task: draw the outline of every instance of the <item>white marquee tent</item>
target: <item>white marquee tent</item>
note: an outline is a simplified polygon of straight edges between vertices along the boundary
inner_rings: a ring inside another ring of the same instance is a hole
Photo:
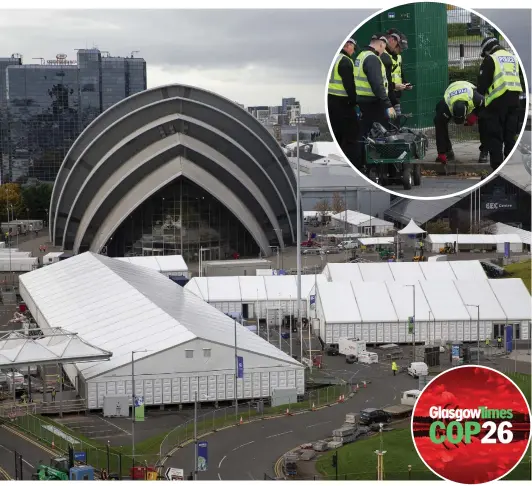
[[[401,282],[405,283],[421,280],[463,280],[488,279],[478,260],[463,260],[461,261],[402,262],[351,263],[328,263],[322,272],[328,281],[379,282]]]
[[[518,252],[519,253],[523,251],[523,244],[518,234],[499,234],[495,235],[479,234],[429,234],[426,239],[427,248],[430,252],[437,253],[447,244],[454,245],[456,242],[457,251],[464,250],[479,250],[496,251],[500,253],[504,253],[505,242],[510,244],[510,253]]]
[[[347,210],[331,215],[331,219],[335,222],[335,226],[345,229],[349,233],[357,233],[369,235],[385,235],[390,233],[393,231],[394,227],[393,223],[356,211],[351,210]]]
[[[189,277],[189,272],[188,267],[181,255],[163,255],[159,256],[147,256],[125,257],[118,257],[113,259],[123,261],[155,270],[166,276],[182,276]]]
[[[244,378],[237,381],[238,398],[270,397],[273,389],[284,387],[297,388],[299,394],[304,394],[304,370],[301,364],[188,291],[154,270],[87,252],[20,276],[20,293],[38,325],[43,329],[59,327],[75,333],[92,345],[113,352],[109,361],[65,365],[64,369],[72,383],[77,383],[80,395],[86,398],[88,409],[101,409],[106,395],[131,395],[131,351],[146,350],[135,355],[135,393],[144,397],[146,405],[159,405],[192,402],[196,394],[200,401],[232,400],[235,395],[234,371],[235,359],[235,325],[237,333],[237,352],[244,360]]]
[[[513,325],[515,338],[528,339],[531,319],[530,296],[521,279],[510,279],[490,280],[485,278],[476,280],[422,280],[408,284],[396,281],[346,281],[318,282],[315,315],[315,330],[327,344],[337,343],[340,337],[357,338],[373,343],[410,343],[413,337],[409,332],[408,319],[415,316],[415,339],[419,342],[438,342],[453,340],[473,341],[498,336],[504,325]],[[480,320],[477,324],[477,308],[473,305],[480,305]],[[415,313],[414,308],[414,291],[415,295]]]
[[[258,315],[259,319],[269,318],[269,313],[281,309],[283,315],[297,315],[297,277],[292,275],[284,275],[270,276],[238,276],[216,277],[194,277],[185,285],[185,289],[200,297],[205,301],[225,313],[234,312],[242,313],[245,318],[255,319]],[[316,275],[301,275],[301,317],[307,317],[307,305],[308,297],[317,282],[325,282],[326,278],[322,274]]]

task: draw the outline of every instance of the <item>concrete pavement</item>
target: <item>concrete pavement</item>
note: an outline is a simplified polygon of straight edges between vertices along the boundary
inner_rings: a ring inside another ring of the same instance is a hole
[[[381,407],[398,402],[401,391],[417,387],[417,381],[405,374],[400,374],[395,377],[388,374],[373,379],[366,389],[362,388],[349,401],[312,412],[306,412],[296,415],[259,421],[237,427],[233,427],[213,433],[200,440],[208,441],[209,471],[198,473],[198,480],[262,480],[265,473],[273,477],[275,461],[287,451],[307,442],[312,442],[330,436],[332,430],[343,424],[346,413],[357,412],[369,406]],[[188,473],[194,468],[194,445],[190,444],[176,451],[167,461],[164,466],[182,468]],[[356,375],[359,382],[363,379],[364,371]]]
[[[49,464],[51,458],[57,455],[53,452],[37,442],[31,439],[27,438],[17,431],[5,426],[0,426],[0,476],[6,474],[10,477],[7,480],[15,478],[15,451],[21,454],[23,459],[23,480],[29,480],[41,461],[45,464]]]

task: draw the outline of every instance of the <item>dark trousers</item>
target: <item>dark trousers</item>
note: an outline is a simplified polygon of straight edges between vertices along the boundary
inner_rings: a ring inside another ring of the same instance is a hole
[[[396,370],[393,370],[393,375],[396,376]]]
[[[328,95],[328,110],[330,123],[335,137],[346,157],[356,166],[358,155],[359,123],[354,106],[348,102],[347,98],[343,97]]]
[[[452,151],[453,149],[452,143],[449,136],[449,124],[452,119],[452,117],[448,107],[443,99],[438,102],[436,106],[436,114],[434,120],[435,133],[437,153],[440,154],[446,154]],[[484,147],[482,143],[482,134],[480,135],[481,143],[479,149],[482,153],[484,151]]]
[[[451,113],[444,100],[442,98],[436,106],[436,114],[434,120],[435,133],[437,153],[440,154],[446,154],[453,149],[451,141],[449,137],[449,130],[448,126],[451,118]]]
[[[380,101],[372,101],[370,102],[359,102],[360,111],[362,115],[360,135],[359,152],[360,156],[360,168],[363,169],[365,165],[365,150],[364,137],[368,136],[372,128],[374,123],[380,123],[385,129],[389,129],[389,121],[386,114],[386,111],[383,105]],[[359,167],[355,165],[358,169]]]
[[[493,170],[497,169],[509,155],[515,146],[516,140],[520,130],[519,121],[519,93],[508,92],[493,101],[486,107],[481,112],[479,116],[479,127],[482,144],[490,154],[490,164]]]

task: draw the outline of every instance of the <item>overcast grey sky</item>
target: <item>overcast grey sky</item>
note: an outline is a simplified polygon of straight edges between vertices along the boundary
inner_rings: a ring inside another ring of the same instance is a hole
[[[38,56],[52,60],[57,53],[66,53],[70,59],[75,59],[75,49],[95,46],[114,55],[126,56],[136,49],[148,64],[148,87],[171,83],[185,83],[209,89],[245,105],[279,105],[282,97],[294,96],[300,100],[304,112],[323,112],[324,87],[330,63],[344,37],[376,10],[351,10],[142,10],[68,10],[0,11],[0,57],[18,53],[23,55],[24,63],[37,62],[30,59]],[[530,73],[530,10],[479,10],[488,17],[496,20],[496,24],[510,37]]]

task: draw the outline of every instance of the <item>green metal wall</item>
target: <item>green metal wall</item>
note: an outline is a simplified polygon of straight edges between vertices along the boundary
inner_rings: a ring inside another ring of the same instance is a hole
[[[367,45],[372,35],[379,32],[384,32],[391,28],[396,28],[405,34],[408,39],[409,48],[403,55],[403,69],[406,79],[414,85],[414,89],[408,92],[404,92],[401,101],[402,113],[411,113],[415,116],[408,121],[408,126],[419,128],[432,126],[435,106],[442,97],[445,90],[448,85],[448,55],[447,14],[446,3],[419,2],[390,9],[370,19],[353,34],[360,48]]]

